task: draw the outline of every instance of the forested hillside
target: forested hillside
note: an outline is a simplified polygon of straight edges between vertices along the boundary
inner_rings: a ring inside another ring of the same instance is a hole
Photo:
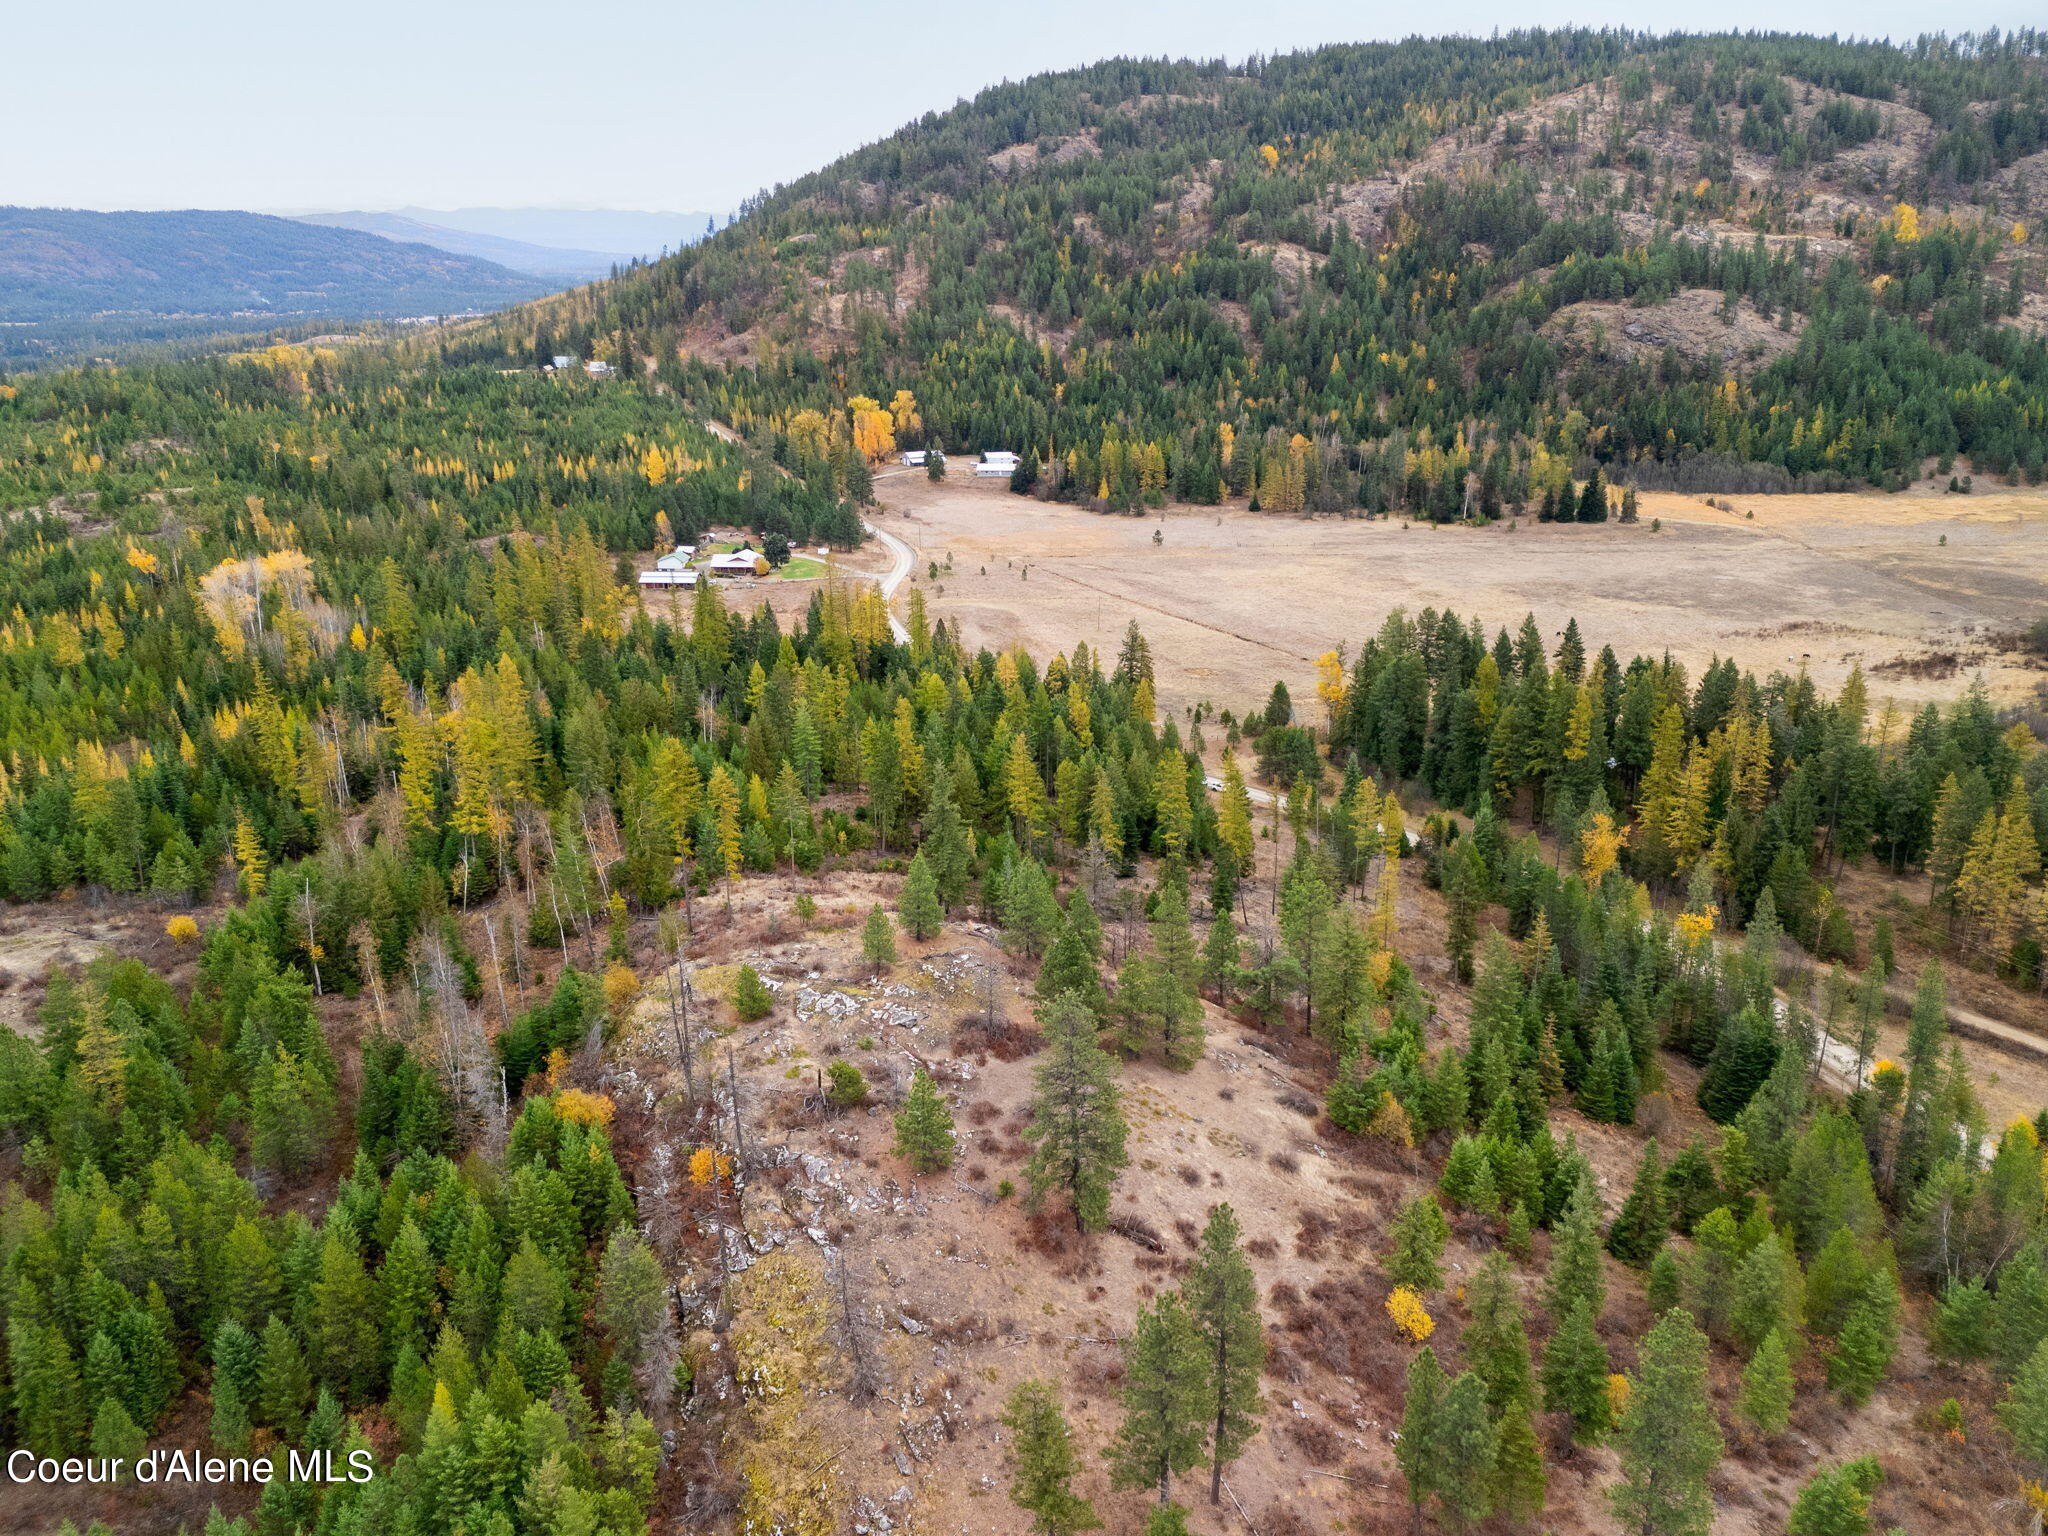
[[[1703,474],[1896,478],[1946,449],[2024,475],[2047,384],[2021,201],[2043,128],[2036,39],[1881,47],[1568,34],[1327,52],[1229,71],[1122,64],[996,91],[773,197],[704,247],[552,308],[403,348],[276,347],[173,365],[46,373],[0,382],[0,1433],[39,1458],[91,1457],[95,1481],[13,1490],[25,1528],[102,1536],[616,1536],[930,1530],[1388,1536],[1417,1529],[1833,1536],[2033,1528],[2048,1497],[2048,1114],[2026,1027],[2048,982],[2048,721],[1970,685],[1906,718],[1857,671],[1824,690],[1802,668],[1687,667],[1593,632],[1396,609],[1326,638],[1313,689],[1160,708],[1153,648],[1135,620],[1110,647],[980,649],[932,613],[955,562],[933,549],[893,618],[876,581],[820,565],[806,603],[730,603],[716,584],[643,602],[639,560],[738,531],[854,553],[894,444],[1073,436],[1018,481],[1112,505],[1245,487],[1275,509],[1542,507],[1604,517],[1608,485]],[[1708,288],[1761,353],[1635,356],[1561,310]],[[106,1466],[147,1449],[368,1458],[370,1479],[139,1487]],[[2001,1055],[1951,1018],[1962,974],[2015,1019]],[[644,368],[540,371],[534,355],[584,351]]]
[[[1335,48],[1233,66],[1121,61],[994,88],[755,201],[733,228],[648,269],[508,315],[464,338],[459,354],[500,360],[589,347],[659,361],[746,431],[787,435],[802,412],[914,386],[934,441],[1031,452],[1030,474],[1060,496],[1124,506],[1160,493],[1195,502],[1249,491],[1280,507],[1429,509],[1442,517],[1525,500],[1591,461],[1635,483],[1707,490],[1903,483],[1927,460],[1965,454],[1980,473],[2040,478],[2048,370],[2039,228],[2048,194],[2048,68],[2038,33],[1928,40],[1903,49],[1787,36],[1669,38],[1579,31]]]
[[[874,589],[826,583],[799,623],[732,612],[707,584],[687,620],[641,610],[617,557],[725,522],[831,538],[849,505],[685,423],[657,385],[282,350],[174,369],[34,377],[0,395],[0,607],[0,878],[11,901],[107,901],[158,914],[151,964],[109,956],[50,982],[33,1033],[0,1032],[7,1431],[37,1453],[132,1457],[145,1443],[369,1452],[373,1481],[221,1494],[254,1531],[638,1532],[663,1507],[706,1529],[827,1531],[876,1507],[898,1475],[863,1446],[896,1432],[937,1472],[973,1407],[952,1350],[996,1368],[1027,1335],[957,1318],[929,1357],[889,1349],[850,1243],[869,1218],[818,1190],[874,1103],[896,1112],[890,1179],[1003,1169],[973,1236],[1048,1285],[1082,1284],[1112,1242],[1160,1254],[1142,1103],[1168,1102],[1221,1036],[1283,1064],[1345,1176],[1372,1199],[1288,1211],[1304,1234],[1344,1231],[1344,1274],[1286,1283],[1231,1213],[1232,1163],[1178,1290],[1091,1297],[1122,1341],[1107,1478],[1079,1471],[1062,1396],[1102,1387],[1047,1360],[1006,1398],[1018,1521],[1136,1507],[1198,1466],[1271,1485],[1270,1403],[1344,1382],[1401,1440],[1359,1450],[1344,1477],[1397,1484],[1427,1519],[1531,1521],[1605,1503],[1656,1532],[1693,1532],[1721,1498],[1797,1500],[1799,1532],[1953,1517],[2048,1474],[2048,1205],[2038,1124],[1988,1125],[1930,964],[1903,1019],[1887,997],[1894,941],[1831,898],[1846,865],[1930,872],[1969,962],[2040,983],[2048,752],[1974,693],[1906,722],[1798,678],[1680,667],[1421,613],[1327,657],[1314,716],[1287,699],[1158,720],[1149,647],[1134,624],[1117,655],[970,653],[912,597],[901,644]],[[901,1025],[898,945],[972,944],[970,919],[995,933],[1036,1018],[1009,1014],[997,971],[941,1047]],[[811,989],[862,984],[770,961],[791,932],[832,943],[819,898],[874,889],[856,959],[921,1068],[910,1080]],[[1026,1094],[971,1106],[970,1127],[1013,1111],[1012,1145],[953,1122],[989,1054],[1032,1057]],[[1787,1494],[1746,1481],[1800,1443],[1820,1446]],[[1236,751],[1283,794],[1257,811]],[[1341,1436],[1287,1431],[1322,1466]],[[1923,1456],[1884,1424],[1948,1436]]]

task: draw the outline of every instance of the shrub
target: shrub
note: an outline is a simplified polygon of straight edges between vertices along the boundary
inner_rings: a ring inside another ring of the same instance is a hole
[[[181,945],[194,943],[201,937],[201,931],[195,918],[187,914],[179,914],[169,918],[163,929],[169,938]]]
[[[1386,1310],[1397,1326],[1414,1342],[1421,1343],[1433,1334],[1435,1326],[1433,1319],[1414,1290],[1405,1285],[1394,1289],[1385,1303]]]
[[[826,1099],[834,1108],[847,1109],[856,1107],[865,1102],[869,1091],[868,1083],[858,1067],[843,1059],[831,1062],[826,1071]]]
[[[773,997],[763,981],[751,965],[742,965],[735,980],[731,1000],[737,1015],[742,1022],[753,1022],[765,1017],[773,1010]]]

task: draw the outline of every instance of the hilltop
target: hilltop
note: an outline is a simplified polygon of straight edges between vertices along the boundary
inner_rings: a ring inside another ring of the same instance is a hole
[[[1736,490],[1901,484],[1955,453],[1987,472],[2039,477],[2048,379],[2038,227],[2048,193],[2048,77],[2035,35],[1926,40],[1908,49],[1789,36],[1663,38],[1578,31],[1334,48],[1238,65],[1119,60],[994,88],[753,201],[734,225],[669,259],[461,332],[454,353],[481,359],[571,350],[606,337],[723,402],[741,429],[784,432],[797,413],[914,387],[928,434],[952,447],[1037,447],[1037,480],[1051,493],[1124,505],[1158,491],[1191,502],[1263,490],[1264,456],[1233,449],[1303,436],[1308,452],[1309,507],[1459,511],[1540,494],[1547,478],[1595,460],[1647,487]]]

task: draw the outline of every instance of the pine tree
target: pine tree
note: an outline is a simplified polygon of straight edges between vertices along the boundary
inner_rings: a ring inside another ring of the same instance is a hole
[[[1883,1379],[1897,1347],[1900,1298],[1897,1282],[1888,1267],[1875,1267],[1857,1300],[1850,1306],[1828,1361],[1828,1382],[1852,1407],[1866,1403]]]
[[[1424,1504],[1437,1493],[1440,1466],[1437,1451],[1440,1425],[1449,1384],[1432,1347],[1424,1346],[1410,1364],[1402,1425],[1395,1446],[1395,1458],[1407,1482],[1416,1536],[1422,1536]]]
[[[742,1022],[753,1022],[765,1017],[772,1011],[774,1004],[772,995],[752,965],[742,964],[733,985],[732,1002],[736,1014]]]
[[[408,1344],[425,1351],[429,1325],[437,1296],[434,1258],[417,1224],[408,1216],[401,1224],[378,1273],[378,1283],[381,1294],[384,1340],[387,1353],[394,1357],[399,1349]]]
[[[2001,1420],[2013,1440],[2014,1447],[2029,1469],[2031,1483],[2037,1487],[2048,1480],[2048,1341],[2044,1341],[2019,1370],[1999,1410]]]
[[[1789,1351],[1796,1343],[1804,1305],[1804,1289],[1797,1260],[1774,1231],[1757,1243],[1741,1261],[1735,1273],[1729,1328],[1737,1343],[1754,1348],[1771,1332],[1779,1332],[1781,1345]]]
[[[1563,1315],[1546,1348],[1541,1366],[1545,1409],[1570,1416],[1574,1439],[1590,1444],[1602,1440],[1611,1427],[1612,1413],[1608,1387],[1610,1364],[1606,1347],[1599,1337],[1589,1305],[1580,1299]]]
[[[915,941],[924,942],[937,936],[944,921],[936,878],[925,850],[921,847],[912,859],[899,901],[899,915],[905,932]]]
[[[1595,1324],[1604,1308],[1605,1294],[1598,1197],[1589,1177],[1575,1183],[1553,1236],[1545,1289],[1545,1308],[1552,1317],[1564,1317],[1576,1305],[1583,1303]]]
[[[89,1440],[89,1450],[93,1457],[120,1460],[131,1468],[147,1448],[147,1438],[118,1397],[110,1396],[101,1401],[93,1418]]]
[[[1607,1250],[1623,1263],[1639,1268],[1647,1266],[1663,1246],[1669,1233],[1669,1218],[1665,1198],[1662,1161],[1657,1141],[1651,1140],[1644,1151],[1633,1187],[1607,1234]]]
[[[872,907],[863,929],[862,942],[862,957],[874,974],[878,975],[897,960],[894,927],[886,910],[879,902]]]
[[[1167,1292],[1139,1310],[1134,1330],[1124,1349],[1125,1381],[1121,1392],[1125,1416],[1114,1442],[1106,1451],[1112,1467],[1112,1485],[1118,1488],[1158,1487],[1160,1504],[1169,1501],[1172,1476],[1203,1462],[1212,1402],[1207,1389],[1209,1366],[1201,1333],[1177,1292]]]
[[[1048,1003],[1065,993],[1075,993],[1094,1016],[1101,1019],[1107,1014],[1108,1002],[1099,971],[1099,943],[1091,942],[1090,930],[1094,914],[1083,893],[1077,890],[1071,898],[1058,934],[1041,965],[1036,982],[1036,997]]]
[[[1775,1327],[1758,1345],[1743,1373],[1739,1407],[1742,1415],[1763,1437],[1774,1437],[1786,1428],[1794,1392],[1794,1384],[1789,1357],[1783,1336]]]
[[[273,1316],[263,1332],[256,1384],[256,1403],[262,1422],[276,1430],[287,1442],[295,1442],[303,1427],[305,1414],[313,1398],[313,1382],[296,1334],[281,1318]]]
[[[1617,1517],[1631,1536],[1707,1536],[1714,1512],[1707,1479],[1724,1451],[1709,1394],[1707,1340],[1683,1311],[1674,1307],[1649,1333],[1616,1431],[1623,1479],[1610,1493]]]
[[[1498,1456],[1499,1431],[1487,1407],[1485,1386],[1474,1372],[1465,1371],[1450,1383],[1435,1427],[1436,1493],[1462,1521],[1481,1519],[1491,1510],[1493,1475]]]
[[[921,1173],[933,1172],[951,1165],[955,1151],[954,1119],[950,1108],[926,1071],[921,1067],[916,1070],[904,1102],[895,1117],[895,1151]]]
[[[279,1045],[258,1065],[250,1089],[250,1152],[257,1165],[285,1173],[301,1172],[313,1165],[325,1147],[332,1119],[334,1095],[324,1078],[310,1071],[292,1054]]]
[[[1410,1197],[1390,1228],[1394,1246],[1383,1267],[1392,1285],[1406,1286],[1418,1292],[1432,1291],[1442,1284],[1441,1258],[1450,1228],[1433,1193],[1424,1189]]]
[[[1495,1512],[1517,1522],[1530,1520],[1542,1510],[1547,1490],[1547,1476],[1533,1421],[1531,1404],[1525,1399],[1511,1402],[1497,1420],[1497,1446],[1489,1480],[1488,1498]]]
[[[1127,1163],[1126,1132],[1112,1062],[1097,1043],[1095,1021],[1077,995],[1069,993],[1053,1000],[1042,1013],[1047,1045],[1034,1075],[1033,1120],[1024,1135],[1035,1144],[1025,1170],[1033,1209],[1054,1189],[1069,1201],[1077,1232],[1099,1229],[1107,1221],[1109,1198],[1116,1174]]]
[[[621,1358],[638,1365],[670,1320],[666,1280],[660,1263],[645,1241],[630,1226],[622,1225],[608,1239],[599,1265],[596,1316],[612,1340]]]
[[[1240,1246],[1240,1231],[1230,1204],[1222,1203],[1213,1210],[1203,1232],[1195,1260],[1181,1289],[1190,1315],[1201,1338],[1206,1361],[1205,1399],[1210,1413],[1211,1504],[1219,1504],[1224,1466],[1237,1458],[1257,1430],[1262,1407],[1259,1384],[1267,1353],[1259,1316],[1256,1278]]]
[[[1071,1484],[1078,1468],[1071,1435],[1056,1388],[1048,1382],[1027,1379],[1010,1393],[1002,1419],[1012,1434],[1009,1456],[1012,1473],[1010,1499],[1033,1516],[1032,1529],[1036,1536],[1070,1536],[1102,1526],[1091,1503],[1074,1492]]]
[[[21,1445],[42,1457],[64,1457],[72,1452],[85,1428],[83,1393],[74,1356],[60,1329],[20,1318],[9,1325],[9,1370],[15,1435]]]
[[[1465,1359],[1485,1384],[1489,1410],[1499,1416],[1512,1404],[1534,1402],[1533,1373],[1521,1302],[1514,1271],[1506,1255],[1497,1251],[1484,1262],[1468,1288],[1467,1303],[1470,1319],[1464,1334]]]
[[[313,1366],[318,1376],[344,1400],[368,1401],[378,1379],[381,1348],[374,1288],[355,1249],[337,1224],[332,1223],[321,1249],[318,1272],[310,1291],[307,1332]]]
[[[1747,1008],[1721,1030],[1695,1094],[1698,1104],[1710,1117],[1723,1124],[1731,1123],[1768,1079],[1780,1048],[1772,1022],[1757,1008]]]
[[[1866,1456],[1816,1474],[1801,1491],[1788,1517],[1787,1536],[1869,1536],[1870,1493],[1882,1479],[1882,1472],[1875,1458]]]

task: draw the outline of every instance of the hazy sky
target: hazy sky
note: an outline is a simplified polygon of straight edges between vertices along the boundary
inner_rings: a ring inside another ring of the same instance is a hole
[[[108,208],[247,207],[282,209],[509,204],[724,210],[760,187],[791,178],[986,85],[1118,54],[1237,58],[1334,42],[1572,22],[1671,28],[1768,28],[1907,38],[1922,32],[2039,23],[2040,0],[1713,0],[1454,0],[1411,6],[1246,0],[1042,0],[1005,4],[781,0],[713,5],[635,0],[351,0],[322,4],[243,0],[76,0],[10,8],[7,130],[0,137],[0,203]]]

